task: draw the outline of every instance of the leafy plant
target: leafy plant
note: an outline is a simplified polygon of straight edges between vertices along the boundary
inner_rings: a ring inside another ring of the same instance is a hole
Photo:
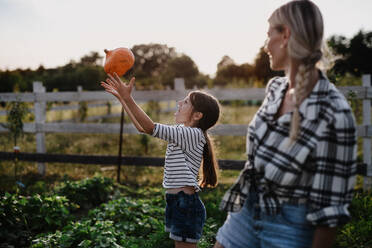
[[[78,113],[79,121],[81,122],[85,122],[83,121],[87,118],[88,112],[88,106],[87,102],[83,101],[80,101],[78,105]]]
[[[18,101],[14,101],[16,102],[10,102],[7,107],[7,114],[6,123],[1,125],[3,126],[9,130],[9,137],[13,142],[15,147],[16,145],[17,147],[17,139],[23,135],[23,122],[25,119],[29,111],[28,110],[26,103]]]
[[[0,198],[0,246],[11,245],[18,247],[24,247],[28,245],[33,235],[40,233],[54,231],[57,229],[62,227],[72,220],[72,217],[69,212],[77,208],[76,204],[71,204],[66,198],[57,195],[49,196],[45,196],[35,195],[30,197],[26,197],[17,195],[6,194]]]
[[[79,205],[82,209],[89,209],[109,200],[112,196],[114,192],[114,184],[113,180],[109,178],[105,178],[98,176],[86,179],[79,181],[71,181],[67,180],[59,186],[55,188],[55,193],[59,195],[63,195],[72,202]]]
[[[372,247],[372,240],[371,236],[372,232],[372,191],[368,192],[362,193],[357,193],[354,197],[351,204],[350,208],[352,220],[340,229],[337,236],[336,241],[335,247],[356,248],[366,248]]]
[[[109,247],[152,248],[156,247],[169,248],[174,247],[174,243],[169,237],[169,233],[164,231],[164,211],[165,205],[163,188],[157,187],[141,187],[137,188],[114,184],[111,179],[97,177],[75,182],[67,181],[56,189],[49,195],[34,195],[30,197],[25,197],[6,193],[0,200],[0,247],[26,247],[31,244],[32,248],[51,247]],[[350,208],[352,217],[352,221],[339,229],[334,248],[363,248],[372,246],[370,235],[372,231],[372,191],[363,193],[357,193],[354,197]],[[198,244],[198,248],[209,248],[213,246],[218,229],[226,219],[226,213],[218,209],[221,198],[229,185],[221,183],[217,188],[204,190],[199,194],[207,209],[207,219],[203,231],[203,236]],[[90,203],[84,207],[94,207],[82,216],[79,212],[80,220],[72,221],[74,217],[71,213],[79,207],[68,199],[78,202],[79,198],[83,203],[87,201],[93,202],[93,195],[105,194],[101,192],[106,192],[107,199],[116,198],[97,207]],[[67,195],[59,196],[55,192]],[[110,196],[114,190],[114,196]],[[225,170],[224,175],[228,175]]]
[[[39,235],[33,242],[33,248],[50,247],[139,247],[173,247],[173,242],[167,238],[168,234],[164,230],[163,216],[164,208],[164,200],[160,197],[154,198],[150,200],[136,200],[126,197],[120,199],[111,201],[89,212],[88,217],[84,220],[76,222],[72,222],[61,231],[57,231],[53,234],[49,233]]]
[[[123,247],[118,244],[117,236],[120,234],[116,232],[112,221],[98,221],[94,222],[91,220],[86,220],[84,221],[72,222],[61,231],[58,231],[52,234],[41,235],[37,238],[33,240],[32,248],[51,247],[84,247],[88,248],[93,247],[112,247],[116,248]]]
[[[6,123],[1,125],[3,126],[9,130],[9,140],[13,140],[14,148],[14,152],[16,155],[19,151],[19,147],[17,147],[17,139],[23,135],[23,122],[29,112],[27,106],[24,102],[16,101],[14,102],[10,102],[7,107],[7,114]],[[14,159],[14,173],[16,182],[20,187],[24,187],[23,183],[19,181],[18,182],[17,176],[18,160],[17,155]]]

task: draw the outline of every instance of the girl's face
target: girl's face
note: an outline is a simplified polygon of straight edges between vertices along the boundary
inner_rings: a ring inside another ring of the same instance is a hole
[[[175,119],[177,124],[183,124],[186,126],[193,126],[194,122],[192,119],[194,111],[193,112],[193,107],[191,102],[189,96],[188,96],[184,98],[184,99],[177,102],[177,110],[175,114]]]
[[[285,70],[288,65],[288,56],[287,49],[285,41],[286,43],[285,31],[281,32],[270,24],[267,34],[267,38],[265,42],[265,46],[264,49],[265,51],[268,55],[270,59],[270,66],[272,70]]]

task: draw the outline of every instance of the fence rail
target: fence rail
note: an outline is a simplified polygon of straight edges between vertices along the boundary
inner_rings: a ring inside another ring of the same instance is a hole
[[[93,101],[115,101],[115,97],[103,91],[83,91],[80,86],[76,92],[46,92],[41,82],[33,82],[34,93],[0,93],[0,102],[10,102],[15,101],[30,102],[34,103],[35,123],[25,123],[23,131],[36,134],[37,151],[38,157],[46,153],[45,142],[45,133],[53,132],[54,133],[118,133],[120,129],[120,124],[67,123],[46,123],[46,102],[70,102]],[[364,86],[359,86],[337,87],[347,98],[363,99],[363,124],[357,127],[358,136],[363,138],[363,163],[359,171],[367,176],[364,181],[366,187],[370,188],[372,183],[371,140],[372,136],[371,109],[372,89],[370,75],[363,75],[362,80]],[[136,101],[175,101],[183,98],[190,90],[185,90],[183,78],[176,78],[174,90],[168,90],[134,91],[133,96]],[[204,89],[220,100],[263,100],[265,93],[265,89],[261,88],[229,89],[225,89],[213,88],[215,89]],[[215,135],[246,136],[247,125],[225,124],[220,124],[211,130],[211,134]],[[134,134],[139,133],[132,124],[125,124],[123,133]],[[39,173],[45,173],[45,166],[41,163],[39,163]],[[4,159],[8,156],[4,153],[0,153],[0,158]],[[0,126],[0,132],[7,132],[6,128]],[[123,159],[123,164],[128,164],[128,160]],[[241,162],[233,163],[229,164],[238,164],[240,169]],[[67,157],[72,155],[63,155],[66,161]],[[137,159],[138,163],[145,160]],[[90,158],[84,161],[92,161]],[[114,158],[109,158],[118,162]],[[39,158],[38,162],[43,162]],[[96,158],[95,156],[87,156]]]
[[[116,99],[113,96],[103,91],[84,91],[80,92],[66,92],[24,93],[0,93],[0,101],[5,102],[19,101],[26,102],[68,102],[91,101],[112,101]],[[203,91],[210,93],[220,100],[263,100],[265,93],[265,88],[242,88],[238,89],[232,88],[234,89],[203,89]],[[169,101],[182,99],[190,90],[176,90],[155,90],[133,91],[133,98],[137,101]],[[372,88],[364,86],[346,86],[337,88],[347,97],[351,96],[355,99],[372,99]]]
[[[16,158],[19,160],[24,161],[46,163],[46,162],[55,163],[70,163],[77,164],[100,165],[116,165],[118,162],[118,156],[100,155],[88,155],[56,154],[28,153],[20,153],[16,154],[11,152],[0,152],[0,158],[6,160],[13,160]],[[154,157],[132,156],[125,156],[121,158],[121,164],[132,166],[154,166],[158,167],[164,165],[164,157]],[[240,170],[244,168],[245,160],[226,160],[222,159],[217,161],[220,169],[236,170]],[[366,175],[366,164],[362,163],[357,163],[357,174],[362,175]]]

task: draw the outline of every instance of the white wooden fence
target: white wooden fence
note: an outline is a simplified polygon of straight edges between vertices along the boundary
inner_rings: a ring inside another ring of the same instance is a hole
[[[33,93],[0,93],[0,102],[22,101],[23,102],[34,102],[35,123],[25,123],[23,131],[36,134],[37,153],[46,153],[45,140],[45,133],[119,133],[120,128],[120,124],[98,123],[46,123],[46,102],[61,102],[72,101],[76,102],[87,101],[113,101],[115,97],[103,91],[82,91],[81,89],[75,92],[46,92],[41,82],[33,82]],[[363,138],[363,159],[367,167],[364,183],[364,188],[371,188],[372,184],[372,174],[371,139],[372,135],[371,114],[371,100],[372,96],[371,75],[363,75],[362,80],[364,86],[339,87],[339,89],[346,97],[353,96],[353,99],[363,99],[363,124],[358,126],[358,136]],[[183,78],[176,78],[174,90],[133,91],[133,96],[136,101],[174,101],[184,98],[188,91],[185,88]],[[264,96],[264,88],[256,88],[222,89],[215,88],[205,90],[213,95],[220,100],[263,100]],[[228,124],[221,124],[213,128],[210,133],[215,135],[246,136],[247,125]],[[123,133],[134,134],[138,132],[132,124],[125,124]],[[45,173],[45,164],[39,163],[38,169],[41,174]],[[0,125],[0,133],[9,131]]]

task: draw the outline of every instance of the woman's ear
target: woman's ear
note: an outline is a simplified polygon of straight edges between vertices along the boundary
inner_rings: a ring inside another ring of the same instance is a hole
[[[288,45],[289,39],[291,35],[291,32],[289,28],[285,25],[283,27],[282,37],[283,39],[283,43],[282,43],[285,48]]]

